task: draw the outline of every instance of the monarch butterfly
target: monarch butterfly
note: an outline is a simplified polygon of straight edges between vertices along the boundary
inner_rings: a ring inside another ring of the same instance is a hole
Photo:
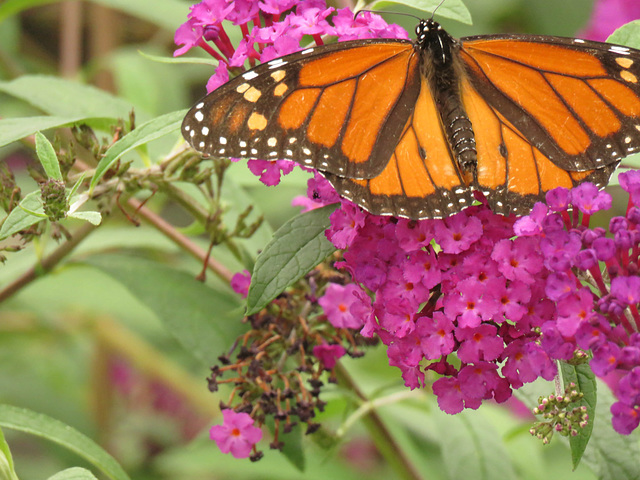
[[[626,47],[578,39],[547,36],[513,35],[490,35],[453,39],[435,20],[422,20],[416,28],[417,40],[361,39],[307,49],[267,62],[229,81],[199,101],[187,114],[182,125],[183,135],[196,150],[206,156],[292,160],[320,171],[340,194],[374,214],[391,215],[417,219],[446,217],[474,203],[474,191],[482,192],[494,213],[524,214],[551,189],[560,186],[570,188],[586,180],[604,187],[621,158],[640,149],[640,51]]]

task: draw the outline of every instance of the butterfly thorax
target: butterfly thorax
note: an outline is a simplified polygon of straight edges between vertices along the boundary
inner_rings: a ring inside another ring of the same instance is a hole
[[[475,180],[477,161],[476,145],[472,125],[462,103],[460,82],[463,69],[460,65],[459,55],[460,43],[452,37],[436,22],[430,19],[421,21],[416,28],[417,39],[414,46],[421,56],[422,72],[428,83],[442,121],[442,127],[446,136],[461,173],[467,184]]]

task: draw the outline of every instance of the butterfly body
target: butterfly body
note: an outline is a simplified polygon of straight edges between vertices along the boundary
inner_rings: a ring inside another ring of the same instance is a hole
[[[474,203],[474,191],[482,192],[494,212],[524,214],[549,190],[560,185],[569,188],[588,180],[602,187],[623,157],[640,149],[640,51],[608,44],[560,37],[509,35],[478,36],[456,40],[430,19],[418,24],[416,42],[397,39],[357,40],[311,48],[263,64],[229,81],[199,101],[184,118],[182,135],[204,156],[253,158],[270,160],[290,159],[320,171],[341,194],[373,213],[400,216],[415,219],[445,217]]]

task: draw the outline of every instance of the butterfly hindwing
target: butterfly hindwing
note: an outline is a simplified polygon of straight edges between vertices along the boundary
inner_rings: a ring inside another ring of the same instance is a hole
[[[268,62],[235,78],[202,99],[187,115],[183,124],[183,134],[197,150],[207,156],[252,158],[269,160],[292,159],[304,165],[334,174],[356,178],[370,178],[377,175],[385,168],[403,127],[414,106],[419,89],[418,59],[411,42],[399,40],[365,40],[353,42],[346,42],[309,49]]]
[[[410,218],[443,218],[473,203],[473,193],[468,187],[469,179],[463,178],[453,158],[451,148],[447,140],[436,104],[430,91],[426,78],[422,78],[420,93],[410,117],[407,121],[399,141],[388,164],[381,174],[371,179],[357,180],[329,174],[324,174],[341,195],[353,201],[374,214],[393,215]]]
[[[462,39],[461,57],[466,65],[466,74],[475,89],[486,102],[517,129],[523,137],[560,168],[571,171],[593,170],[618,162],[623,157],[640,149],[640,52],[626,47],[563,37],[494,35]]]

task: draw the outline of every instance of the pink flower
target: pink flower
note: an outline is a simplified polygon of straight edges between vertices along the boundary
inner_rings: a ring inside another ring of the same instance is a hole
[[[359,287],[354,284],[350,284],[346,286],[330,283],[327,287],[324,295],[318,299],[318,302],[323,309],[330,323],[337,328],[349,328],[356,329],[363,327],[364,319],[357,318],[351,313],[350,306],[358,300],[355,294]]]
[[[238,272],[232,277],[231,284],[232,289],[237,293],[241,295],[246,299],[250,285],[251,279],[251,274],[247,269],[242,272]]]
[[[296,164],[288,160],[275,160],[271,161],[267,160],[249,160],[247,165],[249,169],[254,175],[258,176],[261,182],[268,186],[273,186],[279,184],[281,177],[281,173],[285,175],[290,174]]]
[[[223,424],[213,426],[210,430],[210,438],[215,441],[222,453],[230,453],[236,458],[245,458],[249,457],[251,450],[262,438],[262,430],[254,425],[254,420],[246,413],[238,413],[230,409],[222,410],[223,418]]]
[[[342,357],[346,352],[343,346],[339,344],[332,345],[325,344],[321,345],[318,345],[313,348],[313,355],[318,358],[326,370],[330,370],[334,368],[338,359]]]

